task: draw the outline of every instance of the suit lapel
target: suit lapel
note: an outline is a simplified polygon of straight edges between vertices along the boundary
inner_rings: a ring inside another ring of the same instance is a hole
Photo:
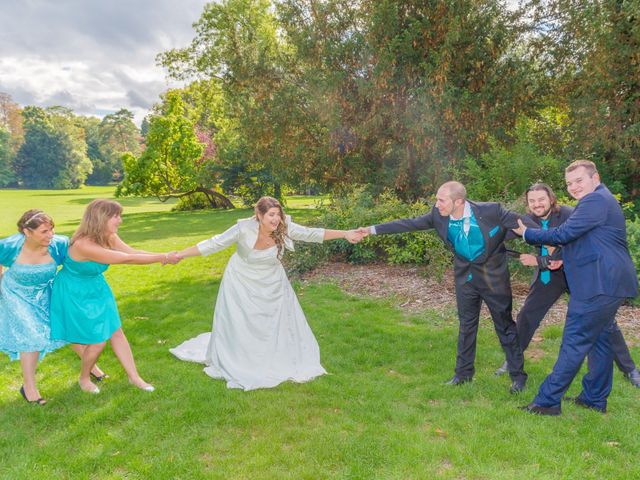
[[[473,203],[470,202],[471,208],[477,223],[481,231],[484,243],[485,248],[481,258],[485,259],[487,256],[490,249],[489,246],[490,239],[489,232],[493,226],[485,222],[481,211],[479,207]]]
[[[441,238],[450,248],[450,249],[454,250],[454,246],[449,240],[448,236],[449,220],[449,216],[445,217],[441,216],[438,210],[433,206],[433,212],[432,216],[434,220],[435,227],[438,234]]]

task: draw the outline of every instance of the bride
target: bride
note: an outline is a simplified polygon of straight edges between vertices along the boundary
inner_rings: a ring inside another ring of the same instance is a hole
[[[178,359],[206,364],[205,373],[212,377],[226,380],[228,388],[252,389],[273,387],[285,381],[305,382],[326,373],[320,362],[319,348],[280,261],[286,250],[293,250],[293,241],[318,242],[342,238],[354,243],[360,239],[358,232],[303,227],[292,222],[290,216],[285,216],[279,201],[270,197],[262,197],[256,204],[254,217],[240,220],[226,231],[177,253],[180,258],[216,253],[236,243],[237,249],[230,259],[223,275],[214,312],[213,332],[199,335],[170,350]]]

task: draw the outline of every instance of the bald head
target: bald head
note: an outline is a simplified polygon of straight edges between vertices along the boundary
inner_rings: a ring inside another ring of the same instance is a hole
[[[436,194],[436,207],[442,216],[452,216],[455,218],[459,218],[463,215],[466,196],[466,189],[462,183],[454,181],[450,181],[441,185]]]
[[[449,196],[453,200],[466,200],[466,195],[467,195],[465,186],[461,183],[456,181],[450,181],[441,185],[439,189],[442,193]]]

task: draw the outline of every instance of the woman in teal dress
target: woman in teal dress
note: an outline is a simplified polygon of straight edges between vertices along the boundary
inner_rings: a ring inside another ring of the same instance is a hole
[[[29,210],[18,220],[18,234],[0,240],[0,327],[0,351],[8,355],[11,360],[20,360],[23,377],[23,385],[19,391],[27,401],[43,406],[46,402],[41,396],[36,384],[36,371],[39,360],[49,353],[65,345],[64,341],[50,339],[49,307],[51,284],[58,266],[62,262],[67,252],[68,238],[54,234],[54,223],[50,216],[39,210]],[[1,272],[3,267],[9,268],[5,272]]]
[[[81,223],[71,240],[67,255],[53,285],[51,305],[51,330],[52,338],[78,344],[83,349],[79,384],[82,391],[99,394],[99,389],[90,379],[91,370],[109,339],[113,350],[128,376],[130,383],[146,391],[153,391],[154,387],[142,379],[138,373],[130,346],[122,329],[117,306],[112,292],[103,275],[110,264],[128,264],[175,263],[179,260],[175,254],[150,253],[133,249],[120,239],[117,233],[121,221],[122,206],[115,201],[98,199],[90,203],[85,210]]]

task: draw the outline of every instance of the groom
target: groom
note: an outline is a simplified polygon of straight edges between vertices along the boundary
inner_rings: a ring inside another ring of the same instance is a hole
[[[451,181],[443,184],[437,191],[435,205],[428,214],[414,218],[398,220],[359,229],[363,235],[400,233],[421,230],[434,229],[454,254],[454,269],[459,329],[455,375],[447,384],[460,385],[471,381],[475,371],[474,366],[477,333],[482,300],[486,304],[491,314],[497,334],[508,361],[509,371],[512,381],[510,393],[518,393],[524,389],[528,377],[523,369],[524,358],[517,336],[516,325],[512,316],[512,295],[504,239],[509,230],[517,225],[518,215],[503,209],[500,204],[473,202],[466,199],[466,189],[462,183]]]

